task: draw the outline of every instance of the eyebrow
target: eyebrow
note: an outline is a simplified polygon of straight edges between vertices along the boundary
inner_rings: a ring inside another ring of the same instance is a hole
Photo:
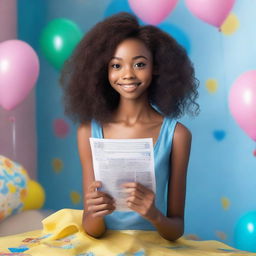
[[[138,56],[136,56],[131,59],[135,60],[141,58],[143,58],[147,60],[148,60],[148,58],[142,55]],[[115,57],[110,58],[112,59],[115,59],[122,60],[122,58],[114,56]]]

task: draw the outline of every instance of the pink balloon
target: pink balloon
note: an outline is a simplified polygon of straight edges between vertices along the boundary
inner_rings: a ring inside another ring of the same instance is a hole
[[[179,0],[129,0],[129,4],[131,8],[138,17],[146,23],[154,25],[160,24],[159,23],[164,20],[175,7],[178,1]]]
[[[244,73],[236,80],[231,88],[229,96],[229,107],[233,117],[239,125],[246,133],[250,137],[256,142],[256,70],[252,70]]]
[[[200,19],[207,23],[217,27],[219,28],[223,23],[227,17],[231,10],[235,2],[235,0],[186,0],[186,4],[189,10],[196,16]]]
[[[39,61],[37,55],[31,46],[24,42],[19,40],[8,40],[0,43],[0,105],[7,110],[10,110],[14,108],[24,100],[31,90],[35,84],[37,80],[39,72]]]

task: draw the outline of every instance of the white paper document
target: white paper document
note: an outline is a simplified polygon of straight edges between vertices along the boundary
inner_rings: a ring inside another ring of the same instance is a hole
[[[116,210],[121,211],[131,211],[126,204],[126,199],[128,195],[120,185],[129,182],[138,182],[155,192],[155,183],[154,160],[153,143],[152,138],[140,139],[104,139],[90,138],[90,143],[92,152],[94,173],[95,175],[95,180],[102,182],[102,191],[106,192],[114,198],[116,202]]]

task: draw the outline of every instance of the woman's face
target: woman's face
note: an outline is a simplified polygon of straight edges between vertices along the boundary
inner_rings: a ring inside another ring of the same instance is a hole
[[[111,85],[120,95],[122,97],[128,99],[136,99],[146,94],[148,88],[150,84],[152,79],[153,65],[152,54],[148,49],[143,42],[138,39],[134,38],[130,38],[125,40],[118,45],[114,54],[109,63],[108,68],[108,78]]]

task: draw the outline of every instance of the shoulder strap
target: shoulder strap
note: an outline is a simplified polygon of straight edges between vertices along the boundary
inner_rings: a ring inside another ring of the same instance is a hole
[[[92,119],[91,124],[91,136],[94,138],[102,138],[102,128],[101,126],[96,120]]]
[[[158,146],[159,146],[158,150],[162,153],[172,149],[171,148],[174,133],[177,122],[177,120],[175,119],[165,117],[165,119],[159,135],[158,141],[159,140]]]

